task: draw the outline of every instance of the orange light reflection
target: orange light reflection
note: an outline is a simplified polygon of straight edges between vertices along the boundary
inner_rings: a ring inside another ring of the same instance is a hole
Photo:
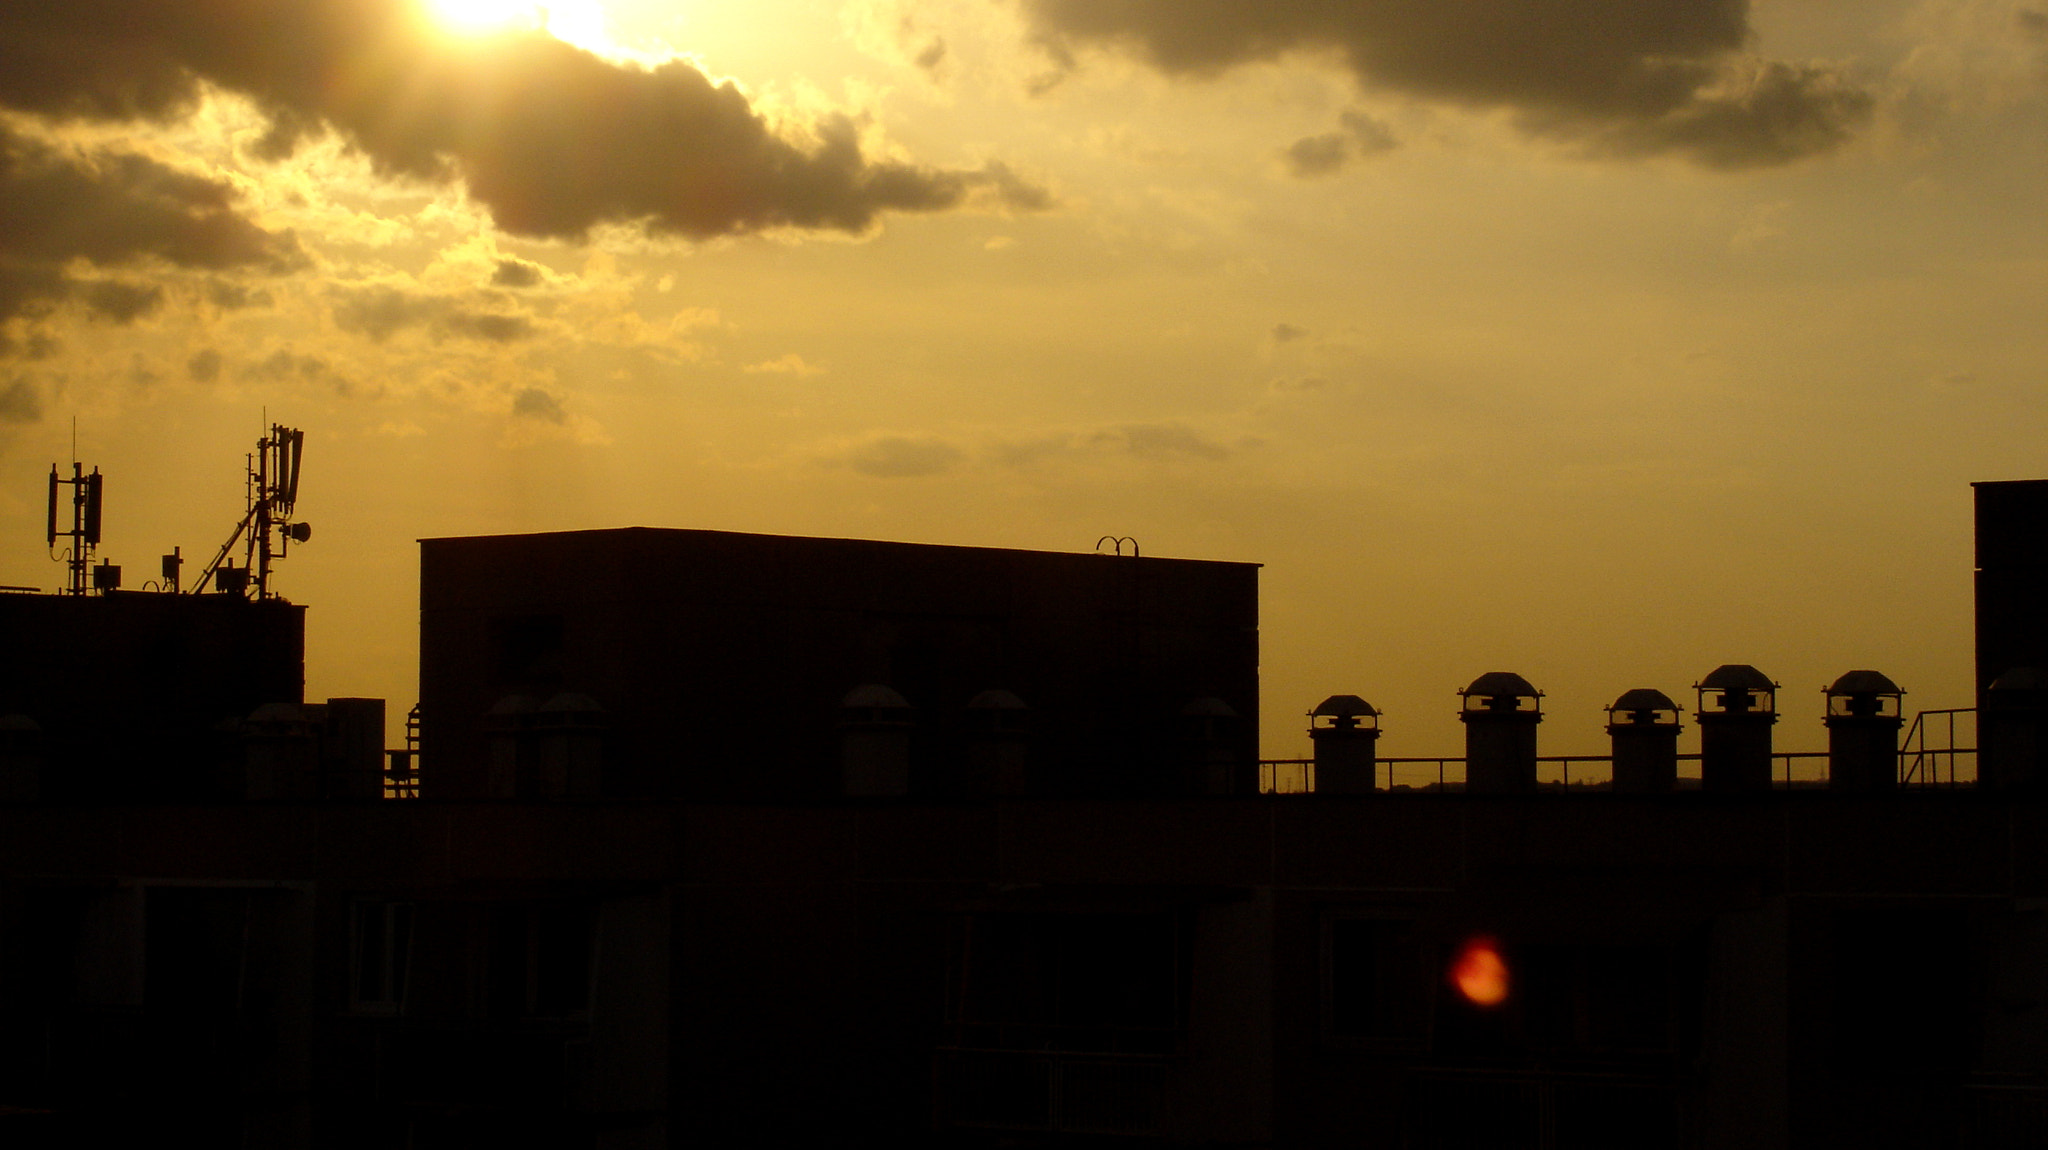
[[[1497,1007],[1508,998],[1510,986],[1509,969],[1492,937],[1475,936],[1464,943],[1450,966],[1450,978],[1461,994],[1473,1004],[1485,1008]]]

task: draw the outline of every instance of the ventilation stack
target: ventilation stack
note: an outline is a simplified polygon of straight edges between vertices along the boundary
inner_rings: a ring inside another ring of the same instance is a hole
[[[1314,748],[1314,792],[1321,794],[1367,794],[1376,791],[1376,743],[1380,733],[1378,725],[1379,712],[1359,695],[1330,696],[1310,712],[1311,724],[1309,732]]]
[[[965,719],[968,727],[967,751],[970,793],[998,797],[1021,797],[1029,792],[1028,744],[1030,729],[1030,709],[1019,696],[1007,690],[993,689],[980,692],[967,703]]]
[[[1541,723],[1540,692],[1519,674],[1497,671],[1482,675],[1460,693],[1463,700],[1460,719],[1466,726],[1467,792],[1499,794],[1531,793],[1536,789],[1537,724]]]
[[[514,693],[500,698],[492,707],[483,722],[488,748],[486,796],[494,800],[513,800],[531,791],[530,778],[534,771],[537,758],[534,733],[534,723],[538,702],[527,695]]]
[[[840,729],[842,793],[849,797],[883,797],[907,795],[909,788],[910,743],[913,726],[913,710],[903,696],[886,685],[870,684],[855,688],[842,701],[840,708]]]
[[[589,800],[601,796],[606,720],[604,709],[593,697],[577,692],[561,692],[540,706],[533,719],[538,762],[535,773],[537,797],[556,800]]]
[[[255,802],[306,801],[317,798],[321,753],[321,733],[326,721],[324,705],[274,702],[257,707],[244,721],[244,775],[238,786],[231,782],[225,789]]]
[[[1619,793],[1668,793],[1674,789],[1677,772],[1677,740],[1681,729],[1680,708],[1668,695],[1655,689],[1639,688],[1627,691],[1606,709],[1609,717],[1606,730],[1610,736],[1613,768],[1612,790]]]
[[[1722,665],[1694,685],[1698,695],[1696,718],[1701,730],[1702,790],[1717,793],[1757,793],[1770,791],[1772,775],[1772,726],[1776,723],[1775,692],[1778,685],[1750,665]]]
[[[1854,670],[1843,675],[1825,690],[1827,711],[1824,721],[1829,733],[1829,790],[1858,793],[1883,793],[1898,790],[1898,741],[1902,723],[1902,690],[1886,676],[1873,670]]]

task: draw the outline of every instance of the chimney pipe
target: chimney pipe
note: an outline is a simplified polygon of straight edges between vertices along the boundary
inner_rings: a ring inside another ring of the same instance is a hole
[[[1702,790],[1717,793],[1753,793],[1770,791],[1772,775],[1772,726],[1776,723],[1775,692],[1778,685],[1750,665],[1723,665],[1694,685],[1698,695],[1696,719],[1701,729]]]

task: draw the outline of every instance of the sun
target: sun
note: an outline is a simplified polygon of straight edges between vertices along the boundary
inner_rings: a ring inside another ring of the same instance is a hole
[[[483,34],[513,28],[535,29],[544,28],[548,22],[545,6],[532,0],[425,0],[425,7],[436,23],[453,32],[461,34]]]
[[[598,0],[420,0],[432,21],[447,32],[459,36],[482,36],[505,31],[536,31],[604,56],[615,57],[620,54],[610,35],[608,15]]]

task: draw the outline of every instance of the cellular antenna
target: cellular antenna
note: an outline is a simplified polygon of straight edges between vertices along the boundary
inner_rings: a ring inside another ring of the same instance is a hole
[[[54,554],[59,537],[71,540],[66,555],[69,577],[65,593],[79,595],[86,594],[92,554],[100,541],[102,517],[102,477],[96,466],[90,474],[84,473],[82,464],[74,460],[72,478],[62,478],[55,463],[49,476],[46,542]],[[69,498],[72,513],[70,530],[60,531],[58,509],[61,487],[71,487]]]
[[[258,599],[272,598],[268,585],[272,561],[287,556],[291,544],[308,542],[311,532],[309,524],[293,521],[303,447],[303,431],[272,424],[268,434],[259,440],[255,452],[246,457],[248,509],[227,540],[188,590],[188,594],[210,587],[214,592]],[[244,547],[244,563],[238,567],[228,558],[239,541]]]

